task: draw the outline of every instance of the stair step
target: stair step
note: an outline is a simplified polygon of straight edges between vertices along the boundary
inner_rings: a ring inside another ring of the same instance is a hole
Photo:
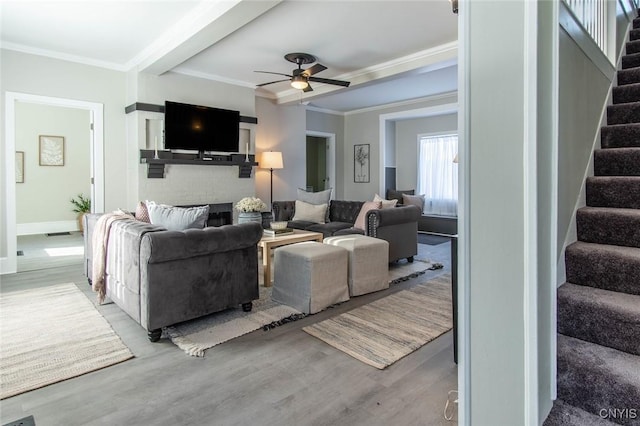
[[[636,102],[640,101],[640,83],[634,83],[625,85],[614,87],[612,92],[613,96],[613,103],[616,104]],[[640,43],[640,40],[637,42]]]
[[[630,40],[636,40],[640,39],[640,29],[631,29],[629,32]]]
[[[633,24],[632,28],[635,29],[636,29],[640,28],[640,18],[634,18],[633,20]]]
[[[551,411],[542,426],[612,426],[617,424],[596,415],[566,403],[558,398],[554,403]]]
[[[601,146],[603,149],[612,148],[635,147],[640,147],[640,124],[622,124],[616,125],[603,126],[601,129]]]
[[[620,124],[640,123],[640,102],[631,102],[633,103],[628,103],[609,105],[607,108],[607,125]]]
[[[640,398],[640,357],[610,348],[602,346],[571,337],[558,334],[557,347],[558,355],[557,370],[558,368],[557,387],[558,398],[569,404],[582,409],[593,414],[599,415],[603,410],[628,409],[637,409]],[[624,414],[620,414],[618,418],[611,420],[617,423],[626,424],[637,424],[637,418],[621,418]],[[627,411],[627,417],[631,417],[634,413]]]
[[[640,66],[640,53],[631,53],[633,54],[628,54],[623,56],[621,61],[621,65],[622,69],[626,69],[635,68],[639,66]],[[639,32],[640,34],[640,30],[636,30]],[[633,40],[637,40],[639,39],[635,39]]]
[[[627,42],[625,46],[625,53],[627,54],[640,53],[640,40],[635,40],[633,41]]]
[[[591,207],[607,207],[629,209],[640,209],[640,176],[596,176],[592,177],[588,177],[586,183],[586,195],[587,205]]]
[[[636,83],[640,83],[640,69],[636,68],[631,68],[633,69],[619,70],[617,72],[617,85],[623,85]]]
[[[566,280],[571,283],[635,295],[640,295],[640,248],[597,244],[578,241],[567,247],[565,252],[566,274]]]
[[[616,349],[635,355],[640,355],[640,295],[632,295],[586,286],[578,285],[567,282],[558,288],[557,298],[558,308],[558,332],[564,335]]]
[[[596,176],[640,176],[640,147],[634,147],[630,148],[612,148],[595,150],[594,155],[594,172]]]
[[[634,209],[627,209],[600,207],[584,207],[578,209],[576,218],[577,228],[578,240],[585,242],[633,247],[640,247],[640,210]]]

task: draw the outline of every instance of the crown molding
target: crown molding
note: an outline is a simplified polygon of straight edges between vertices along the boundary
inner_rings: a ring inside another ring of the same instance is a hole
[[[98,60],[82,56],[67,54],[46,49],[36,48],[30,46],[7,42],[0,42],[0,48],[19,52],[34,55],[46,57],[54,59],[77,63],[85,65],[108,69],[124,72],[128,71],[127,65]]]

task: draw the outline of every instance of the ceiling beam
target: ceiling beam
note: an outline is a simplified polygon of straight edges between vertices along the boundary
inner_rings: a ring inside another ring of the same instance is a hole
[[[270,0],[254,1],[250,0],[212,1],[203,1],[189,14],[166,32],[132,60],[128,65],[129,69],[137,68],[138,72],[144,72],[156,75],[160,75],[172,69],[188,59],[204,50],[263,14],[281,2],[283,0]]]

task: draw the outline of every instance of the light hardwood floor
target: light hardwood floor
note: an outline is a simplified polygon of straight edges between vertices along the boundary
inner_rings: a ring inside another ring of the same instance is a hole
[[[398,284],[388,290],[355,298],[337,307],[266,332],[259,330],[208,350],[204,358],[189,357],[167,340],[150,344],[144,330],[113,304],[96,307],[136,356],[132,360],[72,379],[0,401],[0,418],[2,424],[33,414],[37,426],[58,425],[413,425],[451,425],[442,417],[448,391],[457,388],[457,368],[452,355],[452,332],[447,333],[384,370],[378,370],[354,359],[303,332],[301,327],[335,315],[399,290],[427,280],[449,270],[449,243],[437,246],[420,245],[421,254],[445,264],[444,268]],[[96,295],[91,292],[79,263],[1,276],[1,292],[74,281],[93,301]]]

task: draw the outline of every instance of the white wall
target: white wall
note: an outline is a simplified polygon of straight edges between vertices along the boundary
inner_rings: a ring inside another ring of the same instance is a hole
[[[396,105],[387,107],[371,109],[360,112],[349,113],[345,117],[345,143],[341,154],[344,159],[343,175],[345,176],[343,199],[352,200],[366,200],[373,199],[374,195],[380,191],[380,115],[453,103],[457,102],[457,94],[453,93],[442,96],[438,96],[419,102],[403,105]],[[370,144],[370,183],[353,183],[353,164],[354,156],[353,149],[354,144]],[[401,167],[399,158],[396,158],[396,167]]]
[[[66,230],[71,231],[78,229],[75,221],[77,214],[72,212],[71,199],[81,193],[86,197],[90,197],[90,149],[89,112],[84,110],[18,102],[16,106],[16,151],[24,151],[25,182],[16,184],[16,218],[18,226],[18,236],[27,233],[60,232],[60,226],[53,230],[48,230],[45,223],[70,221],[71,228]],[[39,139],[40,135],[64,136],[64,166],[39,166]]]
[[[114,209],[122,205],[126,199],[123,189],[126,185],[126,166],[122,159],[122,154],[126,149],[124,104],[125,106],[125,73],[12,51],[0,49],[1,98],[0,102],[4,110],[6,91],[29,94],[85,101],[104,105],[104,151],[106,179],[104,187],[105,209]],[[0,113],[0,131],[3,136],[0,148],[5,153],[5,115]],[[0,248],[0,257],[6,257],[7,241],[3,237]],[[0,234],[6,235],[6,220],[3,215],[0,219]],[[4,193],[0,201],[0,211],[4,215],[5,203],[10,202]],[[0,187],[5,188],[4,175],[1,176]]]
[[[528,9],[533,3],[489,1],[485,2],[464,2],[460,38],[464,60],[461,68],[464,74],[461,92],[464,108],[460,113],[465,118],[462,166],[468,174],[461,183],[469,197],[462,199],[460,284],[469,304],[462,316],[468,345],[463,348],[460,372],[469,371],[470,377],[462,402],[470,408],[468,422],[474,425],[533,425],[527,403],[537,393],[531,394],[530,367],[527,360],[537,348],[526,349],[531,342],[528,311],[535,308],[535,300],[527,300],[532,268],[529,250],[536,250],[535,242],[530,242],[530,223],[526,220],[532,212],[529,173],[531,141],[527,130],[535,116],[527,113],[525,107],[530,99],[525,95],[530,87],[527,64],[537,53],[526,49],[530,33]]]
[[[395,152],[396,165],[400,166],[396,169],[396,185],[397,189],[416,189],[418,178],[418,142],[417,138],[419,134],[423,134],[449,132],[457,133],[457,113],[437,116],[396,121]]]

